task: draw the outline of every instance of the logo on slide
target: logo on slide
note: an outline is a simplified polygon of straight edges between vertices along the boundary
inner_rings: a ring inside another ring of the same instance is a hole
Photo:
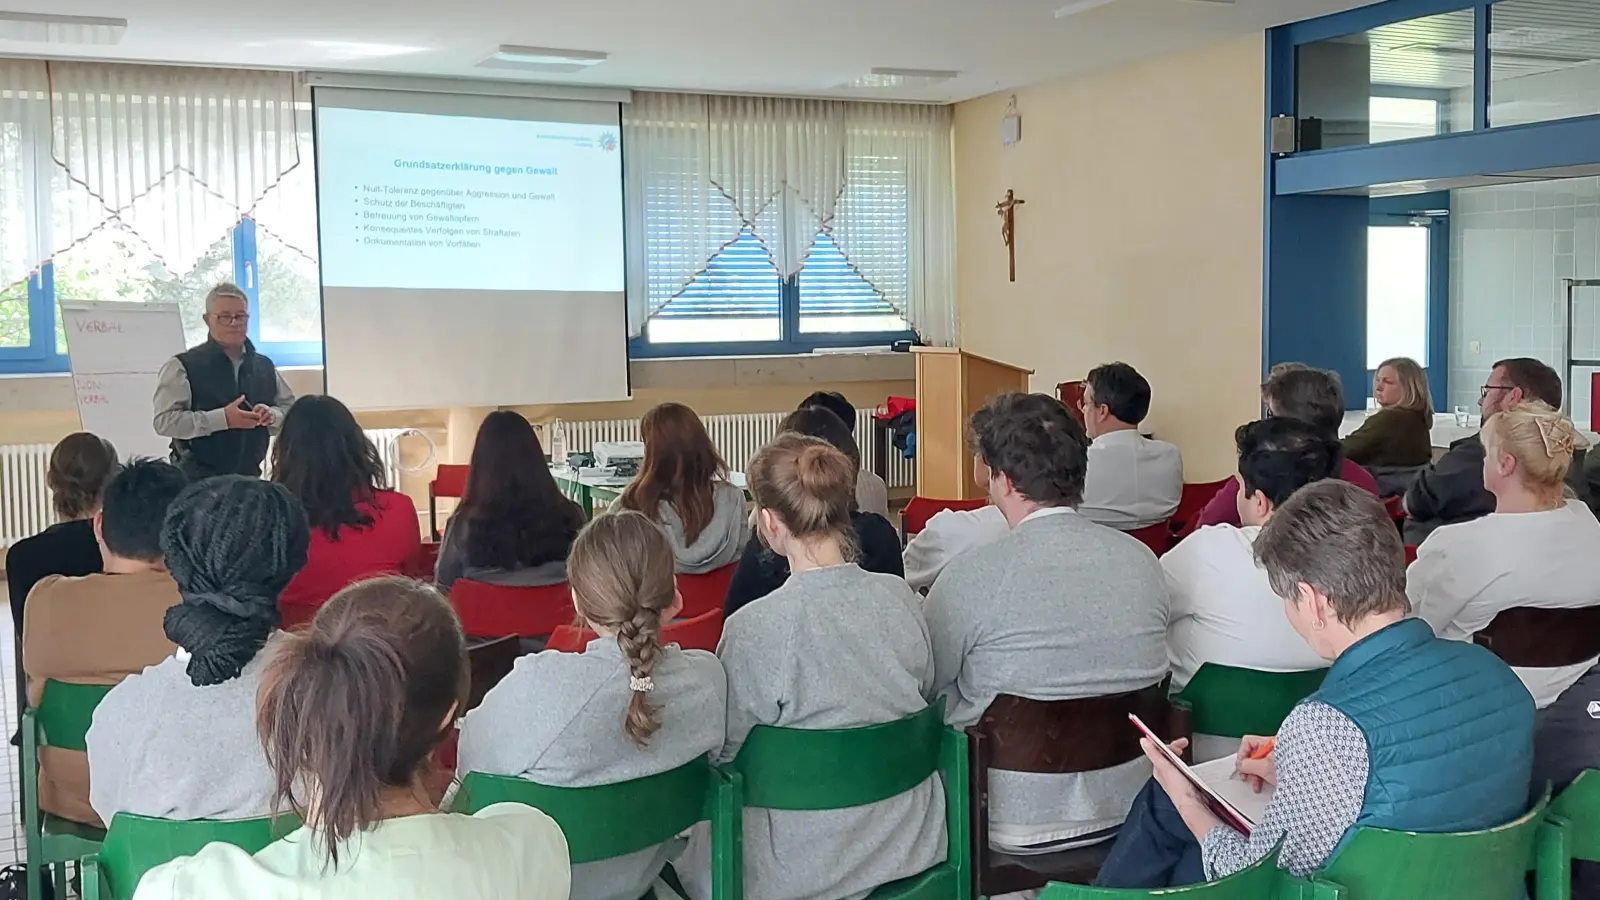
[[[618,146],[618,140],[616,135],[611,132],[603,132],[598,139],[598,145],[603,151],[612,152],[616,150]]]

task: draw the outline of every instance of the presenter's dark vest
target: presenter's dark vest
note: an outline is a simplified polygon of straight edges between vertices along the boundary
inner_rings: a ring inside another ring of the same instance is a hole
[[[271,405],[277,397],[277,377],[274,364],[268,357],[258,354],[248,340],[236,375],[232,361],[219,344],[209,340],[177,356],[184,367],[191,390],[191,409],[195,411],[219,410],[243,394],[248,405]],[[265,428],[229,429],[191,440],[173,440],[172,459],[193,479],[232,474],[259,476],[268,447],[269,431]]]

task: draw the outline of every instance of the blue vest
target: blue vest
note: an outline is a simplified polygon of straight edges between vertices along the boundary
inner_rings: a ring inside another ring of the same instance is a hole
[[[1474,644],[1437,639],[1426,622],[1413,618],[1391,625],[1353,644],[1334,661],[1322,686],[1308,701],[1319,701],[1343,713],[1359,727],[1367,741],[1369,766],[1365,798],[1355,825],[1419,832],[1460,832],[1502,825],[1527,811],[1533,754],[1534,700],[1514,673],[1487,650]]]

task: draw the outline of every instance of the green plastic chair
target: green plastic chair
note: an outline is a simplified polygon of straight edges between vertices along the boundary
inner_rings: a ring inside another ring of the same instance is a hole
[[[27,869],[26,886],[28,900],[42,900],[45,871],[48,866],[54,879],[55,897],[67,897],[68,865],[97,852],[105,834],[104,830],[43,813],[38,806],[38,764],[40,748],[49,747],[86,752],[86,736],[96,706],[110,690],[111,686],[74,684],[46,679],[38,707],[25,710],[21,716],[23,817]]]
[[[216,842],[231,844],[253,854],[299,826],[298,818],[293,815],[229,821],[205,820],[170,820],[119,813],[114,816],[98,853],[84,858],[80,867],[82,875],[82,896],[87,900],[130,900],[143,874],[154,868],[179,857],[193,855],[208,844]]]
[[[1344,887],[1348,900],[1417,900],[1421,898],[1448,898],[1452,900],[1517,900],[1524,896],[1526,871],[1532,866],[1536,872],[1535,900],[1567,900],[1570,884],[1565,823],[1547,820],[1548,792],[1530,811],[1509,823],[1482,831],[1455,833],[1419,833],[1359,827],[1312,880]]]
[[[1204,662],[1182,690],[1173,695],[1173,699],[1191,708],[1191,728],[1194,733],[1231,737],[1250,735],[1270,736],[1276,734],[1283,721],[1296,704],[1319,688],[1326,674],[1325,669],[1283,673],[1275,673]]]
[[[868,900],[972,900],[970,782],[966,734],[943,725],[943,702],[938,702],[919,712],[890,723],[859,728],[816,730],[755,726],[730,767],[742,777],[742,803],[751,808],[812,811],[850,808],[878,802],[911,790],[937,771],[943,775],[948,845],[946,861],[925,871],[876,888]]]
[[[742,829],[736,777],[719,771],[703,758],[670,771],[617,784],[580,788],[552,787],[514,777],[468,773],[453,803],[456,811],[472,813],[496,803],[509,802],[533,806],[552,818],[565,833],[572,865],[614,858],[664,843],[700,821],[710,820],[712,839],[712,895],[715,900],[739,900],[738,860]]]
[[[1250,867],[1218,880],[1190,886],[1158,889],[1121,889],[1084,886],[1053,882],[1045,888],[1038,900],[1134,900],[1138,898],[1179,897],[1189,900],[1344,900],[1344,891],[1340,886],[1329,884],[1316,884],[1294,876],[1278,867],[1279,852],[1277,848]]]
[[[1554,798],[1550,805],[1548,819],[1555,827],[1565,826],[1566,831],[1568,859],[1562,866],[1570,880],[1572,859],[1600,863],[1600,770],[1590,769],[1583,772]],[[1541,858],[1537,863],[1541,865],[1551,865]]]

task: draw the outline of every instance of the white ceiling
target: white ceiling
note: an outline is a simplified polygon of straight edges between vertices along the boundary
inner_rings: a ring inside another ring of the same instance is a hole
[[[1059,20],[1054,13],[1069,0],[499,0],[272,0],[260,3],[207,0],[0,0],[0,10],[127,18],[130,27],[115,48],[0,41],[0,55],[90,58],[195,64],[497,78],[638,88],[948,101],[1031,84],[1363,5],[1374,0],[1239,0],[1231,5],[1201,0],[1120,0]],[[611,60],[575,75],[531,75],[475,66],[502,44],[608,52]],[[839,89],[874,66],[960,71],[959,78],[929,87],[864,90]]]

